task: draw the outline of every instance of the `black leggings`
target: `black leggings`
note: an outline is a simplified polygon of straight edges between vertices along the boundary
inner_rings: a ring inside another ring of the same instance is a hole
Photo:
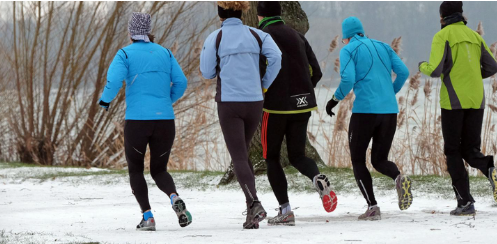
[[[446,110],[442,109],[441,113],[442,127],[442,131],[444,139],[444,152],[446,156],[448,171],[452,179],[452,185],[459,205],[464,205],[468,202],[475,202],[470,193],[469,178],[463,160],[464,159],[471,167],[479,169],[488,178],[489,168],[494,166],[493,156],[486,156],[482,154],[480,150],[481,140],[481,132],[484,114],[484,109],[472,109]]]
[[[251,204],[253,200],[258,200],[256,192],[253,166],[249,158],[248,150],[253,136],[261,120],[263,101],[258,102],[218,102],[218,114],[221,127],[228,150],[232,159],[235,174],[242,189],[245,195],[247,204]]]
[[[159,189],[168,195],[173,193],[177,193],[174,182],[171,176],[167,171],[167,165],[174,140],[175,134],[175,125],[174,120],[126,120],[124,132],[125,142],[125,151],[128,167],[132,191],[136,198],[143,213],[151,208],[149,202],[147,184],[144,177],[144,161],[147,145],[148,143],[150,150],[150,171],[151,175]]]
[[[311,112],[295,114],[272,114],[264,112],[263,117],[261,138],[263,149],[263,153],[267,166],[267,176],[274,193],[280,205],[284,204],[289,202],[288,195],[288,184],[282,167],[280,163],[280,153],[283,139],[286,137],[288,156],[291,165],[295,167],[298,171],[312,180],[317,175],[320,173],[315,161],[305,156],[305,150],[307,135],[307,127]]]
[[[369,206],[378,204],[375,199],[373,190],[372,179],[366,165],[366,154],[368,146],[372,138],[373,140],[371,158],[371,162],[374,168],[379,172],[390,177],[394,180],[400,173],[395,163],[388,161],[388,156],[396,129],[397,114],[362,114],[354,113],[351,117],[349,127],[349,144],[354,174],[358,185]]]

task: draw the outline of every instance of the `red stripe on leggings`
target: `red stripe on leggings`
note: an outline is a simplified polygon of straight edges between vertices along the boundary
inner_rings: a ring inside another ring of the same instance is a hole
[[[261,131],[261,142],[263,150],[263,156],[265,159],[265,148],[266,146],[264,141],[265,129],[266,114],[264,111],[263,114],[262,124]]]
[[[262,122],[261,131],[261,142],[263,150],[263,158],[264,156],[264,152],[265,148],[264,141],[264,135],[265,119],[266,114],[267,113],[263,112]]]
[[[261,141],[263,149],[263,156],[266,160],[267,154],[267,125],[268,121],[269,113],[265,112],[263,114],[263,120],[261,137]]]

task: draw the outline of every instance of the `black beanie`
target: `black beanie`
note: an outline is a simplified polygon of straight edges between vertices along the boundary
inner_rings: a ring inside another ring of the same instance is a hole
[[[444,1],[440,6],[440,14],[442,18],[444,18],[455,13],[462,13],[463,11],[463,5],[462,1]]]
[[[241,18],[242,14],[242,11],[240,10],[225,9],[218,5],[218,14],[220,18],[224,18],[225,19],[234,17],[237,18]]]
[[[257,15],[259,16],[266,17],[281,16],[281,7],[279,2],[277,1],[260,1],[258,2],[257,11]]]

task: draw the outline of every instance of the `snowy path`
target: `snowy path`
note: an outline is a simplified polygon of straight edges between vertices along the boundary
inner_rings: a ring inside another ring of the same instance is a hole
[[[298,220],[295,227],[268,227],[265,220],[259,230],[242,230],[244,203],[243,194],[235,190],[210,188],[206,190],[178,189],[193,216],[193,224],[185,228],[179,226],[166,196],[156,186],[150,187],[149,192],[154,215],[158,225],[156,232],[138,232],[134,229],[141,217],[138,206],[125,180],[117,180],[118,183],[100,184],[95,182],[110,177],[125,177],[117,175],[108,175],[99,177],[78,177],[83,179],[70,184],[66,180],[50,179],[43,181],[29,179],[17,182],[0,177],[0,243],[73,243],[90,242],[113,243],[300,243],[458,243],[466,242],[477,243],[493,243],[497,236],[497,208],[490,198],[477,198],[477,214],[476,219],[465,217],[451,217],[447,214],[454,206],[454,199],[437,199],[433,197],[416,197],[410,210],[401,212],[396,205],[394,191],[389,194],[378,194],[377,199],[383,213],[383,220],[374,222],[360,222],[355,219],[365,210],[365,200],[355,192],[343,195],[338,192],[338,209],[330,215],[324,211],[316,194],[290,192],[290,199]],[[272,193],[261,193],[259,197],[271,217],[276,213],[275,209],[277,203]]]

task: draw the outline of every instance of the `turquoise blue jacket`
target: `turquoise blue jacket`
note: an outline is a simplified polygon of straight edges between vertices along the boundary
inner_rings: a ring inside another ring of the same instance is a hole
[[[124,80],[126,84],[126,120],[170,120],[175,118],[172,104],[183,95],[187,87],[187,79],[183,73],[181,68],[171,52],[167,49],[157,44],[149,42],[138,41],[119,50],[113,60],[108,70],[107,77],[107,84],[104,89],[101,99],[104,102],[110,103],[116,96],[122,86]]]
[[[385,114],[393,114],[399,112],[397,101],[395,96],[401,89],[409,75],[409,71],[403,62],[389,45],[379,41],[355,35],[345,47],[340,50],[340,68],[341,82],[334,95],[338,100],[342,100],[353,89],[354,93],[356,97],[353,106],[352,113],[358,113]],[[392,84],[392,70],[397,76],[395,80]]]

